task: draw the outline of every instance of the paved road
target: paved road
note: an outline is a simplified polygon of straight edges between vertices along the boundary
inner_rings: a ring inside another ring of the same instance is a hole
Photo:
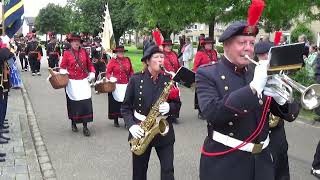
[[[93,95],[94,116],[94,121],[89,127],[92,133],[90,138],[84,137],[81,130],[79,133],[72,133],[70,127],[70,123],[67,119],[66,102],[64,90],[53,90],[50,85],[46,80],[48,74],[46,70],[47,65],[43,62],[42,67],[42,76],[31,77],[30,72],[23,72],[22,74],[25,86],[28,92],[38,120],[42,135],[47,146],[52,162],[57,174],[58,179],[67,180],[97,179],[120,180],[127,180],[131,179],[131,156],[127,140],[128,132],[123,126],[123,121],[121,121],[122,128],[114,128],[112,122],[107,119],[107,95]],[[198,169],[200,153],[199,150],[206,133],[206,126],[204,122],[197,119],[196,113],[193,109],[193,93],[188,89],[182,89],[182,105],[180,124],[175,126],[176,137],[175,150],[175,176],[177,180],[194,180],[198,179]],[[309,174],[310,166],[315,148],[320,136],[320,129],[311,126],[295,122],[287,125],[287,135],[290,147],[289,153],[292,178],[294,180],[311,180],[315,179]],[[149,166],[148,175],[149,179],[154,180],[159,179],[160,170],[155,151],[153,151]]]

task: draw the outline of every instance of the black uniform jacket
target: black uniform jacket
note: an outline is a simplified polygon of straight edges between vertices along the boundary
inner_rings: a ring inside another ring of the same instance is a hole
[[[196,89],[200,108],[208,123],[208,135],[204,142],[204,149],[208,152],[222,152],[231,148],[212,140],[212,132],[217,131],[225,135],[244,141],[254,132],[258,125],[265,105],[266,99],[265,95],[261,101],[252,91],[249,85],[253,78],[254,73],[254,69],[247,67],[240,69],[238,68],[224,57],[217,63],[202,66],[196,73]],[[200,179],[211,179],[211,178],[227,180],[236,179],[244,179],[249,180],[254,179],[265,180],[273,180],[273,173],[272,160],[268,147],[260,153],[255,155],[239,150],[225,155],[212,157],[202,155],[200,166]],[[299,106],[297,103],[287,104],[280,106],[272,99],[269,112],[289,121],[293,121],[297,116],[299,112]],[[267,121],[261,133],[252,143],[258,143],[265,140],[268,135],[270,129]]]
[[[39,42],[35,41],[31,41],[27,43],[26,52],[29,57],[30,59],[30,57],[33,58],[37,58],[38,56],[37,52],[38,54],[38,51],[41,55],[42,57],[43,55],[42,48]]]
[[[133,116],[135,110],[139,113],[143,115],[147,116],[152,106],[158,99],[163,90],[166,85],[170,80],[170,76],[162,74],[159,75],[156,81],[152,80],[150,72],[147,69],[143,72],[137,73],[132,76],[129,81],[127,88],[125,97],[121,107],[121,113],[123,117],[125,122],[129,128],[134,124],[138,124],[141,122]],[[169,125],[169,133],[165,136],[157,135],[154,139],[151,145],[156,146],[160,146],[174,143],[175,139],[174,131],[171,120],[170,115],[177,113],[179,111],[181,104],[179,97],[168,100],[170,107],[170,112],[168,113],[169,117],[167,118]],[[131,134],[129,132],[129,138],[131,138]]]
[[[51,60],[53,58],[58,58],[61,54],[59,46],[56,42],[49,42],[47,45],[47,54]]]

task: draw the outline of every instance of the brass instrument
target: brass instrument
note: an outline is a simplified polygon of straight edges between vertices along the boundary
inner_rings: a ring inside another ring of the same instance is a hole
[[[306,87],[295,81],[283,73],[281,71],[280,73],[272,76],[282,81],[286,88],[277,87],[273,85],[269,87],[272,89],[278,94],[284,98],[285,98],[287,102],[292,102],[293,100],[293,96],[292,89],[294,89],[301,93],[301,104],[304,109],[311,110],[317,108],[320,104],[320,84],[313,84],[307,87]],[[266,86],[267,88],[268,86],[268,82]],[[288,90],[286,92],[285,88],[286,89]],[[290,87],[292,88],[287,88]]]
[[[272,128],[276,127],[278,124],[280,120],[280,117],[274,115],[270,113],[269,118],[269,127]]]
[[[160,96],[156,102],[151,108],[146,118],[146,120],[141,123],[140,126],[144,131],[145,133],[143,137],[141,138],[134,138],[132,137],[129,141],[131,147],[131,151],[135,154],[138,155],[142,155],[145,151],[149,145],[150,143],[157,134],[164,136],[168,133],[169,129],[169,125],[167,121],[164,119],[160,119],[160,120],[157,124],[157,119],[160,114],[159,109],[160,104],[167,101],[171,87],[175,84],[174,83],[172,79],[165,87],[163,91]]]
[[[293,101],[293,90],[291,89],[296,89],[297,91],[301,93],[301,104],[303,108],[307,110],[311,110],[317,108],[320,104],[320,84],[313,84],[307,87],[306,87],[295,81],[289,77],[281,71],[279,72],[281,73],[269,76],[266,86],[267,87],[271,88],[276,93],[285,99],[289,103]],[[251,62],[256,65],[258,65],[258,62],[257,62],[252,59],[247,55],[245,55],[245,59],[246,58]],[[269,83],[268,82],[272,80],[276,80],[280,83],[277,85]]]

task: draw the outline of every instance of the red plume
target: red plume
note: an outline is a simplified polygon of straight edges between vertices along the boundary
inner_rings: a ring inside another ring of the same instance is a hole
[[[280,31],[276,31],[275,34],[274,41],[274,45],[277,45],[275,46],[279,45],[280,40],[282,35],[282,32]]]
[[[163,40],[162,35],[159,29],[155,29],[152,33],[154,39],[157,45],[160,46],[161,45]]]
[[[262,14],[263,10],[265,6],[265,4],[264,0],[252,0],[252,2],[248,10],[248,17],[247,22],[249,26],[255,26],[258,22]]]

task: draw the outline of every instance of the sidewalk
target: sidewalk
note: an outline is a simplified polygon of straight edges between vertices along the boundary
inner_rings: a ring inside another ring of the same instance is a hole
[[[6,118],[9,120],[9,127],[10,133],[6,134],[5,135],[11,138],[8,144],[4,144],[0,146],[0,152],[6,153],[6,161],[0,164],[0,168],[1,172],[0,176],[0,180],[39,180],[43,179],[35,148],[29,128],[27,114],[21,90],[19,89],[12,89],[9,94],[8,103],[8,110]]]

